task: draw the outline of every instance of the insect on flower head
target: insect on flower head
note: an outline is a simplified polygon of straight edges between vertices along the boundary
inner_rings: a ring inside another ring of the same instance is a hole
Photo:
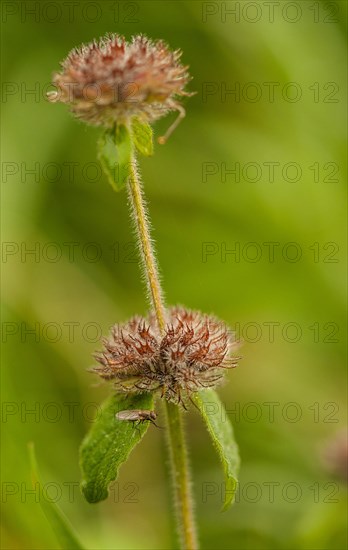
[[[147,421],[150,422],[157,427],[160,428],[155,421],[157,418],[157,413],[152,410],[142,410],[126,410],[120,411],[116,413],[116,417],[118,420],[131,422],[133,423],[137,422],[139,423],[143,423]]]

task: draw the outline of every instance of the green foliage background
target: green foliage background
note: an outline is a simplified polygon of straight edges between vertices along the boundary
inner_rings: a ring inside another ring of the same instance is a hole
[[[24,492],[31,487],[26,442],[34,440],[43,481],[56,484],[50,489],[89,549],[159,549],[175,547],[163,432],[152,428],[122,470],[112,498],[98,505],[87,505],[79,491],[78,447],[89,426],[95,408],[111,391],[107,386],[94,386],[95,378],[86,371],[99,344],[92,341],[96,331],[84,332],[86,324],[97,323],[107,335],[110,325],[147,310],[135,255],[125,193],[115,194],[103,176],[92,182],[93,167],[85,178],[86,163],[95,163],[98,130],[75,122],[63,105],[50,105],[41,92],[70,49],[110,31],[130,35],[141,32],[180,48],[193,76],[190,88],[199,92],[187,102],[187,116],[165,147],[156,145],[154,157],[141,161],[167,300],[217,314],[238,330],[239,323],[244,341],[240,366],[229,374],[229,382],[219,391],[232,419],[242,458],[240,502],[225,514],[220,512],[223,496],[220,464],[198,415],[187,414],[187,436],[190,449],[201,544],[204,549],[342,549],[345,545],[345,485],[323,459],[324,450],[346,424],[344,372],[345,296],[345,144],[345,2],[330,3],[339,8],[333,23],[330,5],[324,2],[296,2],[302,16],[296,23],[289,22],[295,11],[281,12],[287,2],[276,3],[274,22],[269,22],[268,8],[260,1],[262,17],[253,23],[253,6],[236,22],[232,15],[223,16],[223,6],[244,9],[246,2],[152,1],[102,2],[86,13],[89,20],[100,14],[96,22],[87,21],[80,2],[70,23],[67,2],[53,2],[63,10],[55,23],[46,2],[39,2],[38,20],[22,11],[33,3],[3,2],[2,77],[14,92],[2,98],[3,163],[16,163],[18,174],[3,177],[3,242],[30,248],[39,243],[39,261],[18,252],[3,259],[4,306],[3,332],[3,389],[4,411],[3,422],[3,513],[3,549],[56,549],[56,540],[34,496]],[[258,83],[263,96],[255,102],[221,96],[222,87],[232,88],[236,84]],[[224,246],[231,250],[235,244],[258,243],[263,251],[260,261],[234,260],[232,255],[220,256]],[[252,169],[237,182],[232,174],[223,179],[220,171],[240,163],[241,169],[249,162],[261,164],[262,177],[252,183]],[[303,175],[298,182],[287,182],[280,171],[289,162],[299,163]],[[298,262],[286,261],[280,253],[288,242],[297,242],[303,253]],[[297,82],[303,95],[297,102],[288,102],[281,93],[288,82]],[[84,245],[97,242],[103,253],[97,262],[87,262],[82,253]],[[203,181],[202,172],[205,163],[214,163],[219,172]],[[43,248],[49,242],[64,252],[57,262],[46,261],[55,251]],[[278,242],[274,263],[269,261],[264,242]],[[156,123],[155,134],[161,136],[175,115]],[[331,81],[337,84],[336,102],[325,102],[331,89],[324,86]],[[290,343],[294,328],[284,329],[289,322],[301,327],[300,340]],[[328,242],[338,245],[333,264],[324,261],[333,249],[323,247]],[[202,250],[207,241],[218,251],[203,261]],[[265,162],[276,162],[274,183],[269,181]],[[337,181],[326,181],[331,169],[325,163],[338,164]],[[274,103],[267,100],[267,82],[276,82]],[[202,91],[209,82],[216,92],[204,98]],[[268,336],[268,322],[276,323],[274,339]],[[335,323],[339,329],[332,342],[326,341],[335,326],[325,323]],[[77,243],[73,258],[69,258],[67,243]],[[270,419],[268,402],[276,402],[274,420]],[[313,163],[320,165],[319,181],[314,181]],[[319,261],[314,261],[313,243],[319,243]],[[75,163],[74,178],[70,178],[66,163]],[[215,14],[201,17],[208,3]],[[73,337],[69,338],[68,323],[76,323]],[[26,168],[35,169],[38,174],[24,177]],[[54,342],[57,323],[63,335]],[[36,329],[36,335],[25,335],[25,328]],[[24,414],[37,406],[37,416]],[[38,94],[24,96],[37,85]],[[62,177],[55,177],[57,164],[62,170]],[[318,322],[319,337],[310,328]],[[274,498],[269,498],[270,484],[274,484]]]

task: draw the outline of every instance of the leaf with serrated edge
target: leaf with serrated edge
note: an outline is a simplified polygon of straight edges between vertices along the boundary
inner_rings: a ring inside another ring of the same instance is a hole
[[[205,422],[213,443],[219,454],[224,469],[225,481],[225,497],[222,510],[225,511],[233,503],[238,482],[237,478],[240,462],[238,448],[234,438],[233,428],[226,414],[222,415],[224,407],[217,393],[211,389],[205,389],[194,394],[193,399],[199,410]]]
[[[149,427],[149,422],[142,422],[136,426],[131,422],[116,419],[116,413],[122,410],[130,410],[137,409],[152,410],[154,405],[153,395],[148,393],[138,395],[126,396],[122,394],[117,394],[106,400],[90,430],[80,448],[80,464],[82,472],[82,478],[81,489],[87,501],[91,503],[96,503],[108,498],[108,486],[117,477],[119,468],[127,459],[131,451],[142,438]]]
[[[138,118],[133,118],[131,128],[133,142],[138,151],[142,154],[146,156],[151,156],[153,153],[153,132],[151,126],[147,122],[142,120]]]
[[[109,182],[115,191],[121,191],[127,182],[129,177],[132,157],[132,144],[131,137],[127,128],[123,125],[117,125],[116,128],[106,130],[100,138],[98,142],[98,157],[104,172]]]
[[[40,504],[43,511],[55,534],[60,546],[64,550],[83,550],[84,547],[81,545],[73,529],[68,520],[56,503],[49,499],[43,488],[38,472],[35,454],[34,443],[28,444],[32,482],[34,489],[39,488],[40,494]]]

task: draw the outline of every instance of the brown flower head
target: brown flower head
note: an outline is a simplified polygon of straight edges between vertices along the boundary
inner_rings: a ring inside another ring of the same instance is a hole
[[[171,51],[163,41],[150,41],[147,37],[140,35],[134,37],[127,43],[124,37],[113,34],[109,34],[99,40],[72,50],[61,64],[62,70],[54,75],[53,82],[57,90],[48,94],[49,101],[68,103],[74,115],[90,124],[111,127],[117,121],[123,123],[133,116],[142,116],[151,121],[158,119],[171,111],[179,111],[183,117],[185,113],[178,100],[181,96],[192,95],[183,89],[190,79],[186,67],[180,64],[181,51]]]
[[[214,317],[191,311],[176,306],[168,311],[168,317],[164,334],[160,336],[153,315],[146,319],[136,316],[124,325],[115,325],[109,338],[104,340],[104,350],[95,355],[99,365],[92,369],[104,379],[114,381],[117,391],[135,393],[160,391],[167,400],[179,402],[186,396],[203,388],[213,387],[222,381],[225,369],[236,367],[238,358],[230,356],[232,349],[237,347],[237,342],[233,341],[232,334],[223,323]]]

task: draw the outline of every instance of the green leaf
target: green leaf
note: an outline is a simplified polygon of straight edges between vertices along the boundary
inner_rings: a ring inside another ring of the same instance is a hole
[[[147,122],[142,120],[138,118],[133,118],[131,126],[132,136],[134,144],[138,151],[145,156],[149,156],[153,155],[153,133],[152,128]]]
[[[149,427],[149,422],[140,423],[136,426],[131,422],[117,419],[115,415],[118,411],[139,409],[152,410],[154,405],[153,396],[149,393],[130,396],[115,395],[105,401],[98,417],[83,442],[80,449],[80,464],[83,476],[81,486],[82,491],[87,501],[91,503],[96,503],[108,498],[108,487],[111,481],[116,479],[120,465],[127,459],[131,451],[142,438]]]
[[[228,418],[223,405],[217,393],[211,389],[205,389],[194,394],[193,398],[205,422],[214,444],[218,452],[223,465],[225,478],[225,496],[223,510],[225,510],[233,503],[238,482],[237,478],[240,462],[238,448],[234,438],[233,428]]]
[[[43,489],[41,481],[39,477],[35,454],[34,443],[28,444],[29,449],[29,453],[31,469],[32,483],[35,490],[39,486],[40,503],[41,507],[55,534],[61,548],[65,550],[84,550],[67,518],[56,504],[48,498],[46,493]]]
[[[126,185],[130,172],[132,157],[132,142],[130,134],[125,125],[117,125],[115,128],[106,130],[100,138],[98,142],[98,157],[102,166],[103,170],[114,190],[119,191]]]

